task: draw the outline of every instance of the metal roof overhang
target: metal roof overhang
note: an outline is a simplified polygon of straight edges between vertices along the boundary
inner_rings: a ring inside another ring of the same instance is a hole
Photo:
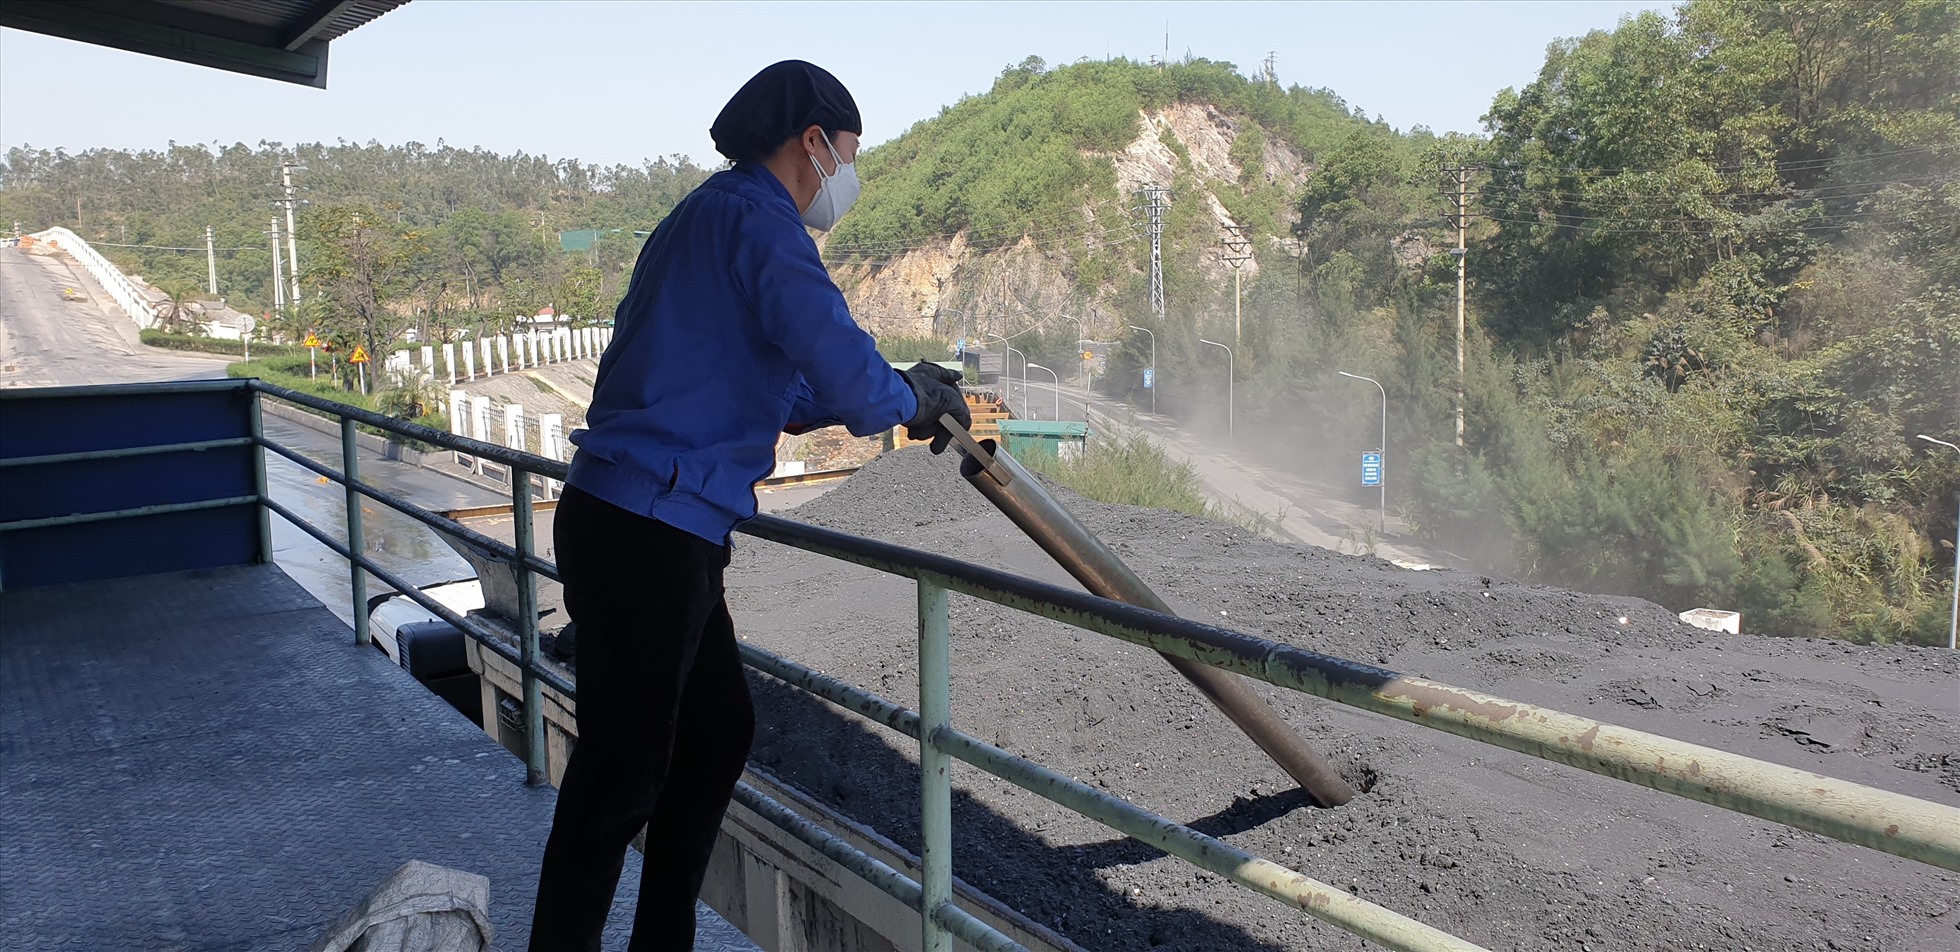
[[[0,27],[8,27],[225,70],[321,88],[326,86],[329,42],[409,2],[405,0],[8,0],[0,5]]]

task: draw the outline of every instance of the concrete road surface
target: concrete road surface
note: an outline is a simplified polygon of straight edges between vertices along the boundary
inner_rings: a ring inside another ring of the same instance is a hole
[[[116,308],[107,293],[65,255],[29,255],[16,248],[0,248],[0,387],[36,387],[178,380],[224,377],[227,358],[161,350],[140,345],[136,326]]]
[[[118,310],[100,303],[110,300],[79,266],[63,255],[27,255],[14,248],[0,249],[0,387],[36,387],[222,378],[230,358],[161,350],[140,345],[134,324]],[[418,585],[472,577],[470,567],[426,527],[371,500],[363,507],[366,518],[365,548],[369,556]],[[345,560],[276,516],[272,521],[275,561],[307,590],[345,620],[352,620]],[[370,484],[437,510],[508,502],[507,496],[465,481],[363,452],[361,478]],[[268,488],[273,498],[345,541],[345,491],[276,454],[267,454]],[[339,440],[268,416],[265,435],[336,469],[341,468]],[[378,595],[384,587],[371,581],[370,592]]]
[[[1373,552],[1376,556],[1401,563],[1464,567],[1458,559],[1425,546],[1411,536],[1391,511],[1385,533],[1381,531],[1379,509],[1355,504],[1340,490],[1296,473],[1270,468],[1229,456],[1172,418],[1137,412],[1124,403],[1096,393],[1085,398],[1080,387],[1065,383],[1059,393],[1061,419],[1087,420],[1098,434],[1113,436],[1143,435],[1175,461],[1187,462],[1197,474],[1214,502],[1266,523],[1284,541],[1295,541],[1349,553]],[[1053,416],[1057,394],[1051,384],[1029,380],[1022,402],[1044,420]]]

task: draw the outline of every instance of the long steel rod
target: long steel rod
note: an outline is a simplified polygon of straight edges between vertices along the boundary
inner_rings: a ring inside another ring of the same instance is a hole
[[[365,646],[371,643],[370,621],[366,590],[366,577],[361,562],[365,550],[360,495],[354,484],[360,479],[356,423],[348,417],[341,417],[343,468],[346,479],[344,486],[346,537],[350,553],[349,568],[353,625],[357,644]]]
[[[1120,558],[1069,514],[1019,463],[988,441],[969,451],[960,473],[1067,571],[1093,593],[1166,614],[1175,614]],[[1340,806],[1353,799],[1354,789],[1286,725],[1262,698],[1240,679],[1192,661],[1165,654],[1164,659],[1282,768],[1322,807]],[[979,452],[989,454],[1011,477],[1004,482],[989,471]]]
[[[514,666],[523,666],[522,654],[503,640],[498,633],[440,603],[406,580],[365,557],[359,557],[360,564],[374,577],[452,626]],[[276,501],[267,500],[264,505],[344,559],[352,557],[350,549],[341,541]],[[573,682],[540,664],[536,672],[543,683],[572,700],[576,700],[576,687]]]
[[[261,500],[257,494],[181,503],[162,504],[96,513],[83,513],[28,519],[0,523],[0,533],[89,523],[256,504]]]
[[[952,901],[950,761],[947,755],[922,739],[920,749],[922,839],[921,864],[925,915],[921,915],[923,952],[953,952],[952,936],[938,924],[932,913]],[[923,577],[917,583],[920,714],[926,735],[950,725],[949,621],[946,589]]]
[[[934,738],[921,747],[942,752],[1194,864],[1390,948],[1417,950],[1470,950],[1478,947],[1418,922],[1167,819],[948,727],[922,731],[921,724],[931,719],[877,695],[745,643],[741,649],[745,663],[834,704],[870,718],[914,739]]]
[[[1027,952],[1026,948],[951,902],[940,905],[928,916],[920,884],[802,816],[745,782],[738,782],[732,799],[891,897],[929,918],[968,945],[983,952]]]
[[[251,445],[255,440],[250,436],[181,443],[76,452],[29,457],[0,458],[0,468],[8,468],[76,462],[129,458],[183,452],[199,452],[211,449]]]

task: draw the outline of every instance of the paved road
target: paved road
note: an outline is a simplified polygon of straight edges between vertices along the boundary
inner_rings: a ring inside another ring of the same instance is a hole
[[[0,250],[0,387],[34,387],[223,378],[228,358],[181,353],[146,347],[139,342],[133,325],[121,312],[99,303],[109,299],[81,268],[62,255],[28,255],[10,247]],[[419,585],[472,577],[470,567],[425,526],[371,501],[365,507],[365,550],[374,559]],[[344,620],[352,620],[345,561],[281,518],[273,519],[274,558],[285,571]],[[363,480],[434,510],[508,502],[501,494],[437,473],[363,453]],[[268,487],[273,498],[344,540],[345,491],[276,454],[267,454]],[[341,468],[338,439],[268,416],[266,435],[336,469]]]
[[[1059,394],[1061,419],[1088,420],[1099,433],[1117,436],[1142,435],[1164,450],[1171,459],[1187,462],[1200,477],[1213,500],[1269,524],[1284,538],[1348,553],[1368,551],[1397,563],[1460,566],[1458,559],[1424,546],[1407,535],[1407,528],[1390,512],[1385,533],[1381,532],[1379,508],[1355,504],[1344,491],[1296,473],[1264,467],[1232,457],[1203,435],[1171,418],[1136,411],[1124,403],[1095,393],[1085,398],[1080,387],[1064,381]],[[1053,417],[1057,395],[1052,384],[1029,380],[1022,402],[1042,419]],[[1017,379],[1014,392],[1022,392]]]
[[[112,382],[141,382],[224,377],[225,359],[160,350],[140,345],[135,326],[114,307],[112,300],[83,270],[64,255],[28,255],[16,248],[0,248],[0,387],[31,387],[81,385]]]

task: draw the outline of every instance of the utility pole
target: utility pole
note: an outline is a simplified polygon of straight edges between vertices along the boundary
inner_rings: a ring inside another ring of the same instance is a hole
[[[296,196],[297,191],[292,182],[292,172],[305,171],[305,167],[282,161],[281,172],[284,197],[274,204],[284,206],[286,225],[287,262],[289,269],[290,291],[288,299],[295,307],[301,298],[299,271],[297,262],[294,208],[300,202]]]
[[[1150,302],[1159,327],[1163,325],[1166,310],[1163,281],[1161,239],[1164,226],[1163,213],[1169,207],[1170,189],[1153,184],[1147,184],[1137,193],[1144,203],[1142,207],[1147,215],[1147,228],[1150,239]]]
[[[206,225],[205,234],[207,250],[208,292],[214,295],[218,293],[218,286],[215,259],[214,232],[212,226]]]
[[[1250,245],[1244,226],[1233,224],[1222,225],[1224,232],[1222,243],[1226,251],[1222,254],[1223,260],[1233,268],[1235,300],[1235,346],[1242,345],[1242,271],[1244,263],[1251,258]]]
[[[1457,291],[1456,334],[1455,441],[1460,448],[1464,445],[1465,427],[1465,306],[1469,180],[1478,169],[1474,167],[1445,167],[1442,172],[1449,178],[1445,184],[1445,197],[1452,200],[1453,214],[1445,217],[1458,229],[1458,243],[1450,252],[1457,258],[1458,286]]]
[[[1270,51],[1263,62],[1263,79],[1266,84],[1276,86],[1278,82],[1276,72],[1276,51]]]
[[[284,278],[282,272],[278,217],[274,216],[270,221],[269,234],[271,241],[273,276],[274,314],[283,316],[286,306]]]

